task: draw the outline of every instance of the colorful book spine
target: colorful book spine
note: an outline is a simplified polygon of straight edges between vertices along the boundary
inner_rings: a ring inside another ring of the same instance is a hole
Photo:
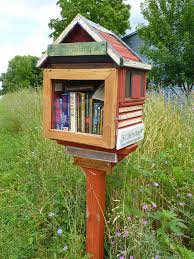
[[[85,95],[85,101],[86,99],[85,104],[85,132],[88,133],[89,133],[90,119],[90,95],[91,94],[87,93]]]
[[[80,132],[81,132],[81,115],[80,108],[81,110],[80,106],[81,102],[81,98],[80,93],[76,93],[77,97],[77,131]]]
[[[62,111],[62,98],[56,98],[55,103],[55,115],[54,113],[55,119],[55,129],[56,129],[60,130],[61,128]]]
[[[67,131],[69,130],[70,122],[70,97],[69,93],[66,93],[62,95],[63,105],[63,119],[62,123],[63,123],[64,130],[68,130]]]
[[[74,92],[70,92],[70,130],[73,132],[77,132],[77,119],[76,104],[77,106],[76,97],[76,93]]]
[[[102,107],[100,103],[99,103],[97,107],[97,133],[99,136],[100,132],[100,126],[101,112]]]
[[[98,103],[94,102],[93,107],[93,120],[92,133],[94,134],[98,134]]]
[[[92,131],[93,125],[93,100],[91,95],[90,99],[89,103],[90,101],[89,114],[90,119],[89,122],[89,133],[92,134],[93,129]]]
[[[100,118],[100,133],[98,134],[102,135],[103,133],[103,120],[104,112],[104,108],[102,105],[101,109]]]
[[[81,132],[85,133],[85,93],[80,93],[81,99],[80,107],[81,117]]]

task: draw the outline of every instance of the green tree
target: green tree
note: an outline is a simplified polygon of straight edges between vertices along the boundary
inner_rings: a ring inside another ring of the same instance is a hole
[[[60,6],[62,19],[50,19],[49,27],[54,31],[49,35],[55,39],[64,29],[72,20],[78,13],[91,20],[96,23],[98,23],[102,26],[106,27],[106,28],[111,30],[120,35],[124,34],[125,30],[129,28],[130,5],[126,4],[121,0],[58,0],[57,4]]]
[[[193,71],[194,65],[194,0],[145,0],[141,5],[141,9],[145,19],[148,23],[148,25],[139,28],[139,33],[144,42],[142,51],[153,63],[153,68],[151,72],[151,76],[156,83],[162,82],[164,86],[166,84],[174,86],[176,85],[181,87],[184,91],[187,94],[191,92],[194,82],[194,75]]]
[[[14,91],[21,88],[27,88],[32,87],[34,88],[40,86],[42,83],[42,71],[38,68],[36,68],[36,65],[38,58],[34,56],[28,56],[30,55],[26,56],[16,56],[12,59],[9,62],[8,68],[6,73],[2,73],[0,77],[0,81],[2,82],[2,92],[5,93],[12,91]]]

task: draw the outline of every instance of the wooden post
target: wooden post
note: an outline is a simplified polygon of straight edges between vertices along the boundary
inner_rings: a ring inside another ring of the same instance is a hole
[[[86,250],[91,259],[104,259],[104,232],[105,218],[104,214],[105,208],[105,203],[106,181],[106,172],[101,170],[86,168],[82,168],[85,173],[86,177],[86,193],[87,191],[86,197],[87,216],[86,229]]]

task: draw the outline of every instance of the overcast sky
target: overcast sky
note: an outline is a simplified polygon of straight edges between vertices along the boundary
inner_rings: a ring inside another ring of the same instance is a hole
[[[6,71],[8,63],[8,61],[17,55],[34,55],[40,57],[42,52],[42,51],[46,50],[47,46],[52,40],[48,36],[50,33],[48,26],[50,19],[59,17],[60,10],[56,5],[57,0],[5,0],[1,2],[0,15],[0,74]],[[144,0],[126,0],[131,6],[131,16],[130,20],[132,29],[131,31],[134,31],[136,26],[144,20],[140,12],[140,3]]]

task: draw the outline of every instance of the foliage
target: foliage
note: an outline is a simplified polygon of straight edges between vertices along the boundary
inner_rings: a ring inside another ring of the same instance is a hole
[[[37,57],[28,55],[29,56],[16,56],[12,59],[9,62],[8,68],[6,73],[2,73],[0,80],[2,83],[3,93],[11,92],[17,90],[21,88],[30,88],[28,87],[36,88],[42,84],[42,73],[40,69],[35,67],[38,59]]]
[[[0,101],[0,180],[1,184],[0,193],[0,244],[1,258],[86,258],[85,251],[85,182],[84,176],[77,167],[73,165],[71,158],[64,153],[64,148],[49,140],[42,138],[42,95],[40,91],[25,89],[18,92],[6,94]],[[136,258],[181,258],[192,259],[194,247],[194,225],[193,218],[194,210],[192,193],[194,189],[193,162],[192,126],[194,122],[191,107],[185,106],[181,108],[172,103],[165,104],[162,96],[152,94],[148,99],[145,106],[145,122],[146,128],[145,137],[137,151],[132,154],[115,168],[113,173],[107,177],[107,192],[106,231],[105,244],[106,258],[128,258],[132,256]]]
[[[96,23],[98,23],[102,26],[113,31],[117,34],[124,34],[125,30],[129,28],[130,5],[126,4],[121,0],[64,0],[60,0],[56,3],[61,7],[61,13],[62,19],[50,19],[49,27],[54,31],[49,35],[55,39],[73,19],[78,13],[91,20]]]
[[[143,52],[153,63],[153,68],[150,74],[150,76],[156,84],[158,83],[166,85],[179,86],[188,94],[192,89],[194,82],[194,75],[193,71],[194,63],[194,36],[193,32],[194,14],[194,4],[193,0],[145,0],[141,5],[142,12],[146,21],[149,22],[147,26],[140,27],[139,31],[140,37],[144,40]]]

